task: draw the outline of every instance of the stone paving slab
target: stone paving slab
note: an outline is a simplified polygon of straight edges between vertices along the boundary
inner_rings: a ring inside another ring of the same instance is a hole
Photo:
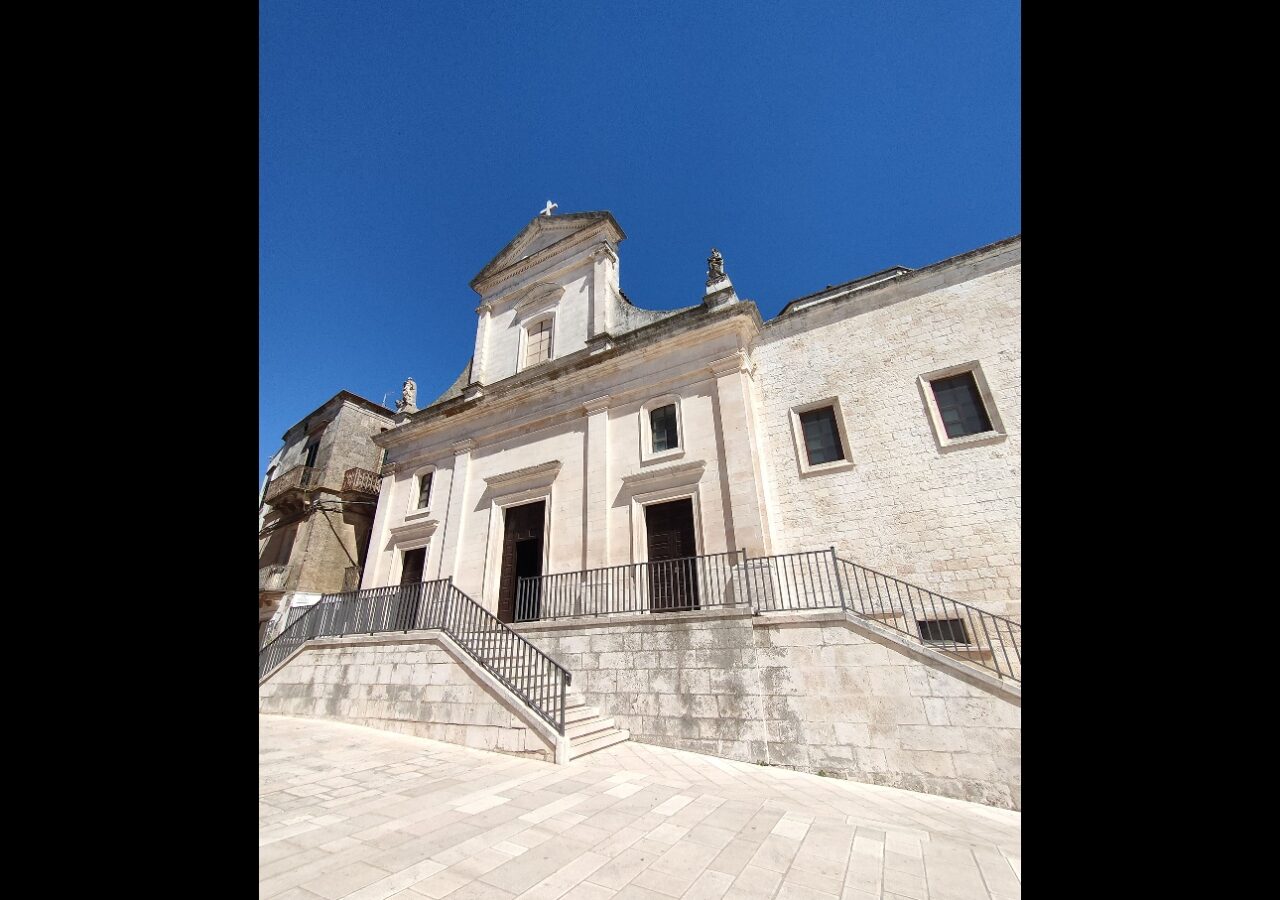
[[[822,777],[631,742],[624,743],[561,766],[330,721],[259,715],[259,900],[422,900],[509,900],[627,900],[633,898],[700,900],[893,900],[1010,900],[1021,896],[1020,813],[926,794]]]

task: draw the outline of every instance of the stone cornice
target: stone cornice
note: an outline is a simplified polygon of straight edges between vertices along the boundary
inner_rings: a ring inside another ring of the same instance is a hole
[[[562,462],[558,460],[553,460],[500,474],[484,477],[485,483],[491,487],[502,485],[504,486],[514,482],[532,479],[549,474],[554,478],[562,466]]]
[[[735,372],[742,372],[750,376],[754,376],[755,364],[745,349],[739,349],[737,353],[714,360],[706,366],[707,371],[715,377]]]
[[[476,441],[469,439],[464,440],[456,442],[451,445],[451,449],[455,456],[463,455],[470,452],[476,448]]]
[[[588,415],[607,410],[612,399],[609,395],[605,395],[588,401],[582,404],[583,411]]]
[[[389,528],[389,536],[396,541],[418,537],[430,537],[439,527],[439,519],[428,519],[406,522],[400,525]]]
[[[457,398],[418,413],[407,423],[380,436],[379,446],[397,447],[426,440],[436,431],[457,429],[463,421],[471,423],[477,417],[508,411],[526,412],[531,401],[551,379],[556,381],[557,392],[588,391],[591,384],[627,368],[634,352],[642,352],[661,340],[661,348],[672,351],[708,341],[719,334],[736,333],[739,345],[747,344],[760,333],[762,323],[754,303],[746,301],[714,312],[698,307],[613,338],[615,347],[594,353],[588,348],[491,384],[481,402],[469,402],[464,398]],[[563,412],[569,416],[582,415],[580,402]],[[614,405],[625,402],[622,396],[613,392]]]
[[[706,466],[706,460],[697,460],[647,469],[633,474],[622,476],[621,480],[624,486],[631,488],[649,483],[672,478],[686,479],[692,482],[699,480]]]

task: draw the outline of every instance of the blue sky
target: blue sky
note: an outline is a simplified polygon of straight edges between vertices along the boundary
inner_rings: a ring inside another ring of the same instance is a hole
[[[452,383],[471,355],[478,299],[467,283],[551,198],[563,212],[609,209],[629,236],[620,246],[622,289],[640,307],[672,308],[700,301],[709,249],[719,247],[739,295],[756,301],[766,319],[795,297],[896,264],[915,268],[1020,232],[1020,6],[1010,2],[679,3],[459,2],[261,0],[259,76],[260,166],[260,438],[259,481],[285,430],[342,388],[391,405],[406,375],[416,378],[422,405]]]

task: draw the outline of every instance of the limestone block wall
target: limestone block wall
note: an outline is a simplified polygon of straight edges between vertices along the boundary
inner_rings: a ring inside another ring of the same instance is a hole
[[[996,613],[1020,618],[1020,372],[1021,246],[1005,244],[933,273],[926,272],[769,321],[752,352],[758,367],[755,382],[766,446],[766,493],[777,553],[834,546],[847,558]],[[940,448],[934,436],[918,382],[920,375],[977,360],[990,388],[1006,435],[991,442]],[[791,407],[838,396],[844,415],[852,467],[836,471],[802,473],[791,420]]]
[[[574,673],[574,687],[639,741],[751,762],[758,762],[1020,809],[1020,697],[979,686],[926,654],[850,626],[839,612],[787,617],[733,613],[700,613],[670,618],[651,616],[646,620],[516,627],[526,637]]]
[[[555,761],[555,748],[465,668],[437,638],[417,636],[411,639],[398,636],[390,639],[365,637],[338,639],[306,648],[259,686],[259,712],[331,719],[453,743],[474,748]]]

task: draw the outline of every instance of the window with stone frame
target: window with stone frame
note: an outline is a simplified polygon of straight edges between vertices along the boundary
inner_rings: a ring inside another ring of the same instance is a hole
[[[935,379],[929,382],[936,404],[939,417],[949,439],[953,439],[982,434],[993,431],[992,423],[972,371],[965,371],[957,374]]]
[[[802,412],[799,415],[809,465],[813,466],[845,459],[845,454],[836,421],[834,408],[830,405]]]
[[[680,446],[676,408],[675,404],[669,404],[650,411],[650,418],[652,441],[652,450],[655,453],[674,449]]]
[[[551,359],[552,319],[547,317],[529,326],[528,330],[524,365],[524,369]]]

